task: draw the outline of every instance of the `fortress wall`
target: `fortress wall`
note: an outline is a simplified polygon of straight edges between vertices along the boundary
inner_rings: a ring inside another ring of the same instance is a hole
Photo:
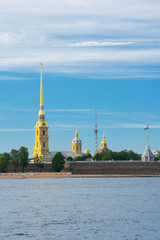
[[[76,162],[68,163],[68,167],[67,165],[68,170],[72,172],[72,174],[104,174],[127,175],[160,175],[160,162],[125,162],[112,162],[104,161],[100,161],[98,162]]]
[[[28,166],[24,168],[24,172],[51,172],[52,170],[52,164],[50,163],[44,164],[44,167],[42,168],[37,168],[36,164],[32,163],[30,164],[28,164]],[[7,172],[15,172],[15,166],[11,164],[9,164],[7,168]],[[22,172],[22,168],[20,167],[18,168],[16,168],[16,172]]]
[[[134,176],[141,175],[153,175],[157,176],[158,174],[160,177],[160,162],[128,162],[124,161],[118,162],[98,161],[96,162],[69,162],[65,164],[65,169],[68,171],[72,172],[72,174],[93,174],[124,175],[136,175]],[[52,166],[51,162],[46,164],[45,163],[43,169],[39,168],[37,170],[36,164],[29,164],[24,170],[24,172],[35,172],[39,171],[44,172],[51,172],[52,170]],[[7,171],[10,172],[15,172],[15,167],[9,163]],[[16,172],[22,172],[22,168],[16,168]]]

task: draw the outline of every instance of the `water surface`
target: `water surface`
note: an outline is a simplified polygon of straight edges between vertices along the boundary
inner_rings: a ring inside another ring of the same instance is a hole
[[[0,179],[0,240],[10,239],[17,240],[21,239],[26,240],[80,240],[84,239],[91,240],[143,240],[160,240],[160,178],[68,178],[51,178],[43,179]]]

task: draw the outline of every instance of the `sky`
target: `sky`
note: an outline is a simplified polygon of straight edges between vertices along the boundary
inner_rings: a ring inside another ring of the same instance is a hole
[[[160,92],[160,10],[160,0],[136,0],[132,1],[124,0],[76,0],[47,0],[43,1],[33,0],[0,0],[0,144],[0,153],[9,152],[14,148],[18,149],[22,146],[28,147],[31,157],[33,153],[35,131],[34,127],[38,120],[40,85],[40,62],[43,62],[44,107],[46,115],[46,120],[49,126],[49,141],[50,151],[71,151],[71,143],[77,127],[82,143],[83,152],[87,147],[94,154],[94,144],[95,108],[97,109],[98,139],[98,148],[104,132],[109,150],[120,151],[124,149],[131,150],[143,154],[147,141],[145,127],[149,125],[151,150],[160,149]]]

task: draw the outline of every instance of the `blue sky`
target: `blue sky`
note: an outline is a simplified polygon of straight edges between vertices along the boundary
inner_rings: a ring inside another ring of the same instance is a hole
[[[125,0],[90,0],[84,1],[62,0],[58,2],[53,0],[48,0],[44,2],[35,0],[17,1],[1,0],[0,5],[0,122],[0,152],[9,152],[13,148],[19,149],[22,145],[28,147],[31,156],[33,152],[34,140],[34,127],[38,119],[40,74],[40,62],[43,62],[44,100],[46,119],[50,127],[49,132],[51,151],[71,150],[71,143],[76,127],[83,142],[83,150],[89,148],[94,153],[94,109],[97,108],[98,114],[98,140],[99,146],[104,131],[108,145],[111,150],[118,151],[124,149],[133,150],[139,153],[143,153],[146,143],[146,133],[143,129],[148,123],[150,127],[150,145],[152,150],[159,149],[160,139],[160,72],[159,68],[160,64],[160,2],[156,0],[129,1]]]

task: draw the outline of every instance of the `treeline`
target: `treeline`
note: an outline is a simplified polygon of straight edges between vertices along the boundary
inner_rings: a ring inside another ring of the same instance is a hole
[[[12,149],[10,153],[5,152],[5,153],[0,154],[0,172],[6,172],[7,170],[8,163],[9,164],[13,164],[15,167],[15,171],[16,173],[16,168],[22,167],[20,168],[22,168],[22,172],[24,172],[24,168],[28,165],[29,161],[29,153],[27,148],[26,147],[22,147],[18,150],[14,149]]]
[[[91,154],[80,156],[75,157],[74,159],[70,157],[69,157],[65,160],[70,161],[84,161],[88,160],[87,161],[92,159],[97,161],[100,160],[109,160],[107,161],[111,160],[118,161],[127,160],[125,161],[130,160],[141,160],[141,154],[136,153],[131,150],[130,151],[124,150],[123,150],[119,152],[111,152],[113,151],[97,153],[92,157],[92,155]]]
[[[123,150],[119,152],[114,152],[110,151],[108,152],[96,153],[94,157],[92,158],[95,160],[111,160],[118,161],[127,160],[125,161],[130,160],[141,160],[141,154],[136,153],[131,150],[130,151],[124,150]]]

